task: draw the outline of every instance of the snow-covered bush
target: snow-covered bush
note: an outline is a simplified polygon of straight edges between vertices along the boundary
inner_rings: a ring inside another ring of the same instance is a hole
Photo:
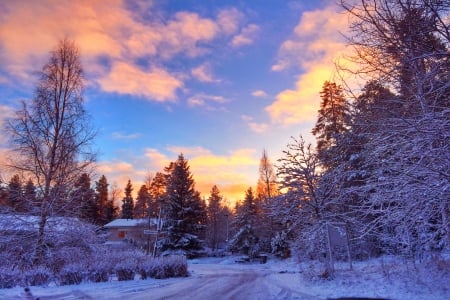
[[[141,279],[152,278],[161,279],[173,277],[184,277],[188,275],[187,261],[185,256],[166,256],[168,257],[151,258],[143,262],[139,267],[139,272],[141,276]]]
[[[136,259],[132,258],[125,258],[115,266],[114,270],[118,280],[121,281],[129,280],[133,280],[137,269],[137,263]]]
[[[22,285],[23,284],[22,279],[22,274],[19,270],[15,269],[12,269],[8,267],[0,267],[0,288],[10,288],[14,287],[18,285]]]
[[[59,283],[62,285],[67,285],[80,284],[85,276],[85,272],[86,268],[80,264],[73,263],[71,264],[65,265],[60,272],[58,276],[59,278]]]
[[[289,244],[287,241],[287,236],[286,234],[283,230],[282,232],[278,232],[272,240],[271,243],[272,253],[279,257],[283,258],[287,258],[290,257],[290,251]]]
[[[41,286],[49,284],[52,278],[53,278],[53,274],[48,268],[40,266],[37,267],[24,272],[24,281],[26,285],[31,286]]]

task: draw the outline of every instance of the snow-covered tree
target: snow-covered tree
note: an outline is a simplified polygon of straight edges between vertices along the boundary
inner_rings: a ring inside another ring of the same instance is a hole
[[[255,197],[253,193],[253,189],[249,187],[246,192],[245,197],[241,205],[237,206],[236,217],[233,225],[234,225],[236,233],[229,242],[229,248],[231,251],[243,253],[252,257],[258,254],[259,250],[259,238],[256,234],[255,229],[257,218],[257,206]]]
[[[202,242],[199,236],[204,234],[206,214],[205,206],[200,197],[200,195],[195,189],[195,183],[187,161],[181,153],[176,162],[171,163],[169,168],[166,169],[170,171],[167,179],[166,194],[165,222],[167,234],[165,239],[161,240],[160,247],[162,251],[182,251],[191,256],[196,255],[196,252],[202,249]]]
[[[406,0],[367,0],[360,3],[341,1],[343,5],[352,16],[352,33],[348,42],[356,48],[355,66],[361,66],[353,72],[392,88],[396,96],[385,95],[380,98],[384,105],[384,110],[372,105],[358,120],[368,117],[370,126],[363,132],[367,137],[360,153],[353,155],[354,161],[358,161],[359,168],[367,173],[363,183],[357,190],[353,184],[352,189],[363,201],[359,208],[360,213],[369,219],[361,229],[365,235],[374,234],[382,243],[384,251],[400,252],[413,256],[432,249],[441,249],[449,245],[449,164],[441,163],[450,157],[449,143],[450,89],[449,81],[450,39],[449,7],[446,1]],[[369,117],[375,113],[380,114],[378,120]],[[357,132],[359,124],[355,123],[351,128]]]
[[[56,214],[70,213],[71,206],[67,204],[70,188],[80,175],[88,170],[94,160],[94,156],[90,148],[95,133],[91,130],[89,119],[83,107],[83,100],[84,82],[79,51],[75,44],[67,39],[63,39],[51,54],[48,62],[39,74],[35,95],[31,102],[23,101],[22,107],[11,119],[7,125],[7,129],[11,137],[12,151],[16,152],[16,160],[10,163],[11,167],[30,177],[38,186],[39,192],[39,214],[40,218],[38,234],[35,240],[35,259],[38,263],[43,259],[47,248],[45,244],[46,224],[49,217]]]

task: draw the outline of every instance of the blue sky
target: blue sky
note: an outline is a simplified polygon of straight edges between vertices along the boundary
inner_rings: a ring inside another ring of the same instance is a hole
[[[347,18],[332,1],[174,1],[6,1],[0,3],[0,122],[14,111],[19,99],[31,99],[36,81],[34,71],[39,70],[48,59],[50,51],[64,36],[74,40],[80,48],[87,82],[85,95],[86,107],[99,133],[96,139],[96,146],[99,151],[97,174],[106,174],[108,181],[122,189],[130,178],[137,191],[147,175],[160,171],[181,153],[189,160],[197,187],[206,198],[215,183],[226,198],[232,201],[241,199],[247,187],[256,185],[259,161],[264,148],[274,164],[292,136],[302,135],[313,143],[310,132],[314,125],[320,101],[319,92],[324,81],[334,77],[334,62],[343,56],[345,46],[341,33],[347,29]],[[0,151],[7,151],[4,135],[0,140]]]

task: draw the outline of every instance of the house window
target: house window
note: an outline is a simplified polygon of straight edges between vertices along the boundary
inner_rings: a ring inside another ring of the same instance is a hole
[[[118,234],[119,239],[120,238],[124,238],[125,236],[125,232],[123,231],[119,231]]]

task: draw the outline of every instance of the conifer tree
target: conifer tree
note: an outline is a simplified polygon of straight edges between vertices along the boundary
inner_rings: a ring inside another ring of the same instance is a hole
[[[145,218],[149,216],[149,208],[152,203],[151,204],[152,201],[151,196],[148,189],[146,185],[145,184],[140,186],[140,188],[137,195],[136,202],[134,209],[134,217],[137,218]]]
[[[207,235],[209,247],[211,247],[213,251],[217,249],[220,238],[220,233],[223,226],[222,222],[223,218],[221,215],[222,211],[222,202],[223,198],[220,194],[218,187],[214,185],[209,196],[208,200],[207,215],[208,213],[207,231]]]
[[[100,178],[96,183],[95,189],[96,193],[96,201],[97,207],[98,223],[101,224],[105,224],[107,221],[107,214],[106,212],[108,204],[108,185],[107,179],[105,175],[102,175]]]
[[[161,172],[157,172],[153,178],[149,190],[150,196],[152,200],[151,204],[149,208],[149,212],[151,217],[159,217],[160,208],[164,207],[166,193],[167,177],[169,176]]]
[[[317,154],[324,167],[331,168],[338,163],[340,156],[339,150],[338,149],[340,137],[348,130],[348,123],[350,120],[350,115],[349,106],[344,96],[342,87],[333,82],[325,81],[320,95],[322,99],[316,124],[312,131],[317,140]]]
[[[242,204],[237,207],[237,214],[234,226],[235,226],[237,233],[233,237],[230,242],[229,247],[230,250],[240,252],[253,257],[257,255],[259,251],[259,244],[258,246],[259,238],[255,232],[255,224],[257,216],[257,211],[256,200],[251,187],[246,190],[245,198]]]
[[[12,209],[17,212],[24,212],[25,210],[25,205],[23,197],[23,189],[22,182],[20,177],[17,173],[16,175],[12,176],[8,184],[8,206]]]
[[[134,205],[132,194],[133,188],[131,182],[131,180],[128,180],[128,182],[125,188],[125,196],[122,201],[123,202],[122,207],[122,213],[121,218],[126,219],[133,219],[133,215]]]
[[[26,201],[27,209],[31,214],[35,213],[37,203],[36,188],[36,187],[30,177],[26,183],[24,189],[24,200]]]
[[[185,251],[187,255],[195,255],[196,251],[203,249],[199,237],[203,233],[205,225],[204,221],[206,214],[204,205],[201,200],[200,195],[195,189],[195,185],[193,177],[189,169],[188,161],[184,159],[184,155],[180,154],[176,162],[171,163],[169,167],[170,173],[168,177],[166,190],[167,194],[167,213],[166,211],[167,237],[161,243],[161,250],[178,250]]]
[[[95,197],[95,191],[91,188],[90,177],[87,173],[83,173],[75,184],[75,189],[72,194],[73,203],[75,207],[79,207],[79,216],[83,219],[90,222],[94,223],[98,218],[97,211],[98,213]]]

